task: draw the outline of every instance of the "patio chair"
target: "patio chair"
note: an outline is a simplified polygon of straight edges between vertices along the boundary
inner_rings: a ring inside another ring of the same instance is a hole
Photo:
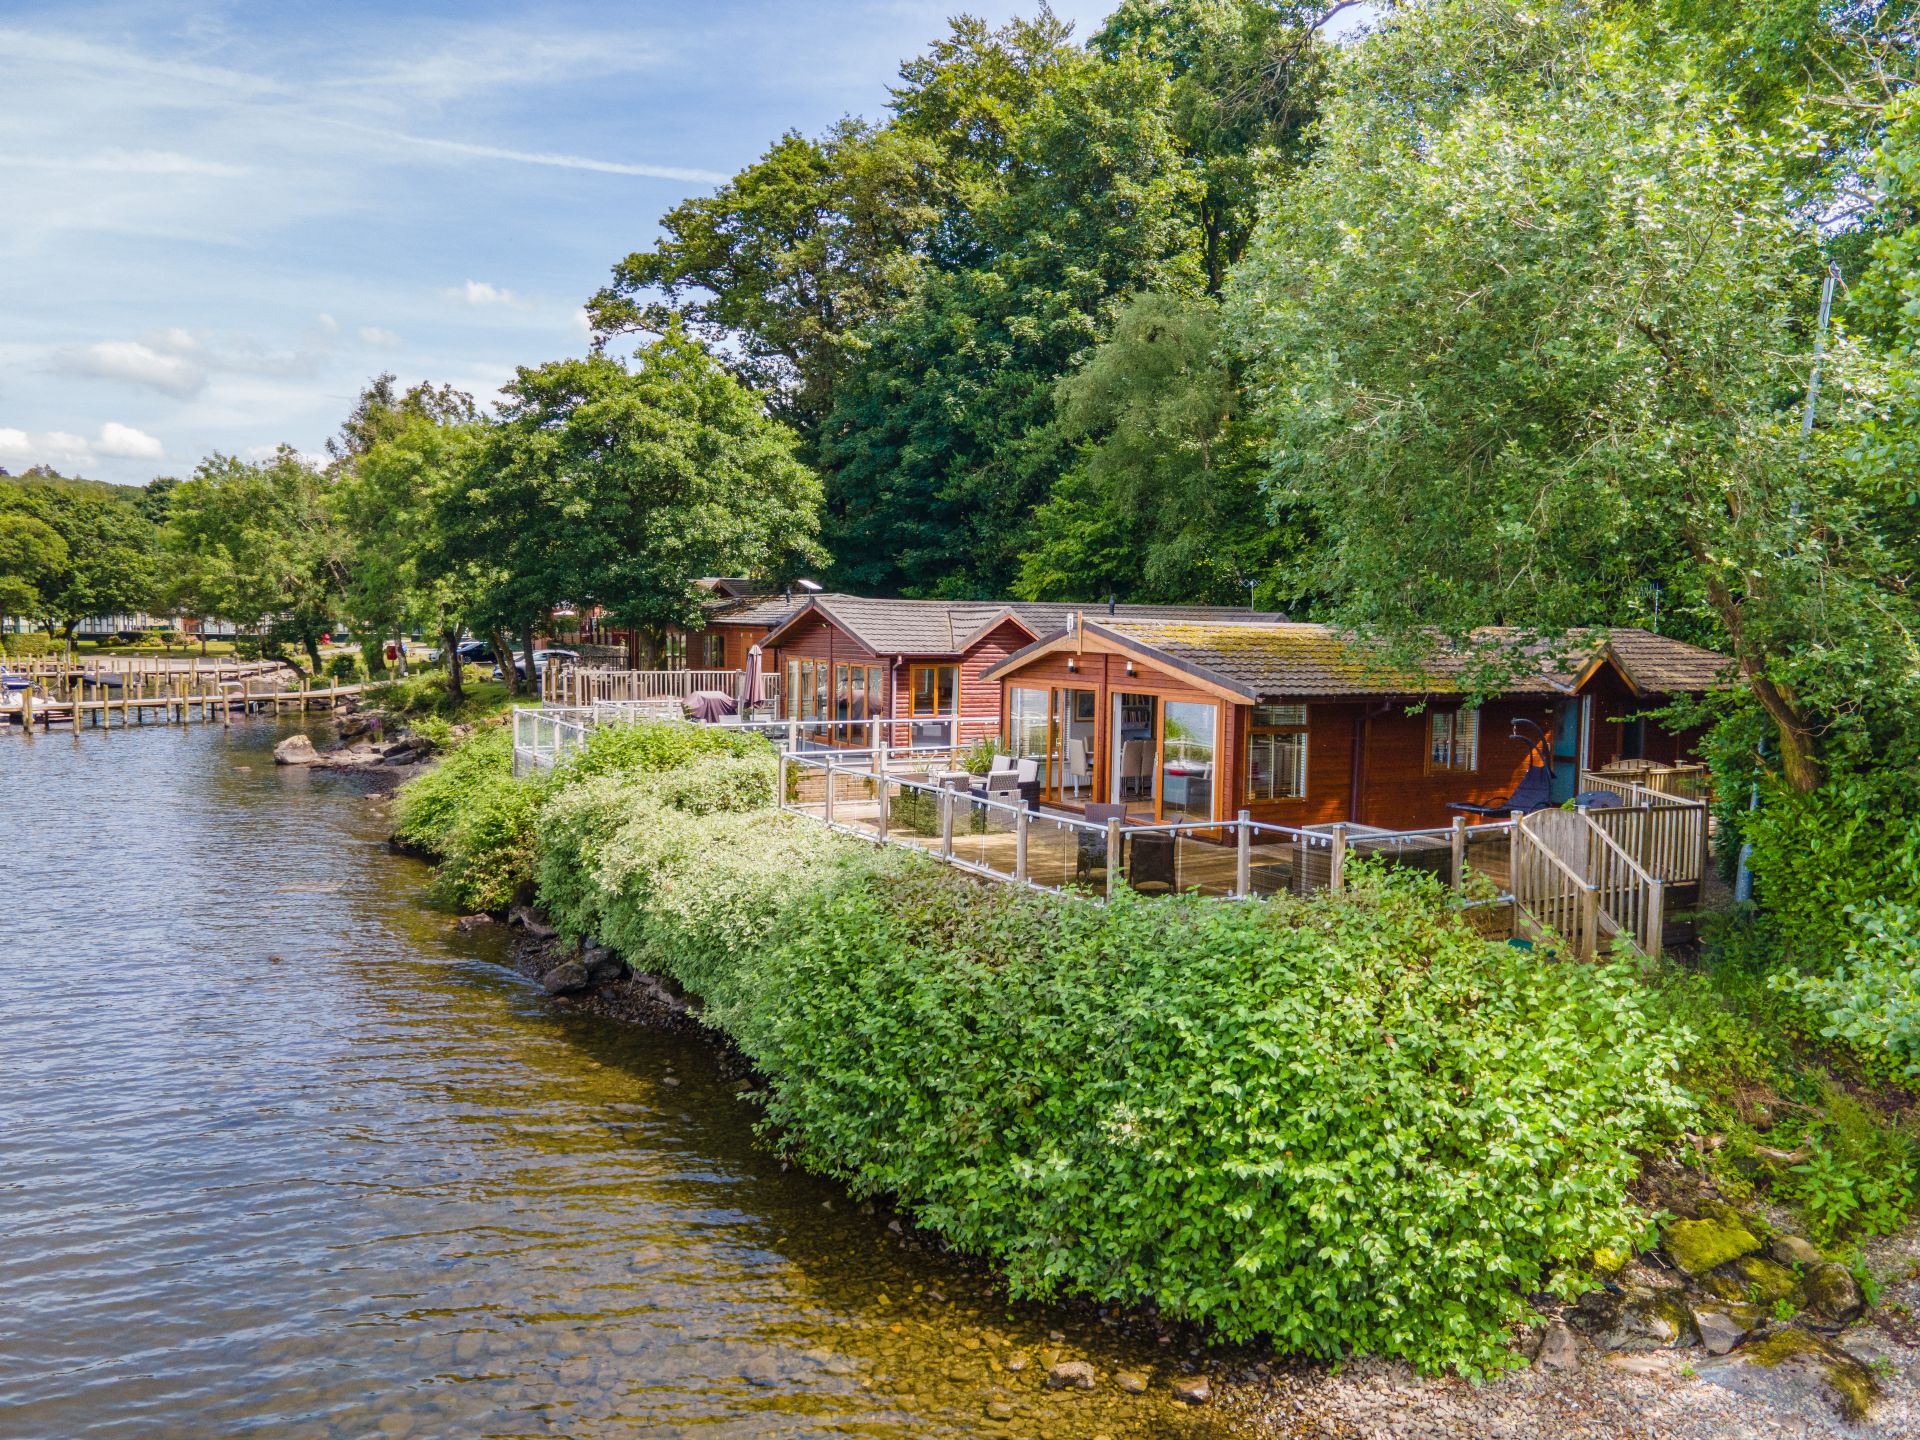
[[[1102,827],[1101,831],[1076,830],[1077,853],[1076,880],[1084,881],[1096,870],[1104,871],[1109,861],[1106,828],[1111,820],[1125,820],[1125,805],[1119,804],[1089,803],[1085,808],[1085,820],[1091,824]]]
[[[1126,872],[1128,883],[1138,892],[1153,886],[1169,894],[1177,888],[1176,869],[1176,847],[1173,835],[1163,830],[1132,834],[1127,843],[1128,863]]]
[[[1516,788],[1504,799],[1485,805],[1466,802],[1449,802],[1447,808],[1464,814],[1490,818],[1502,818],[1514,811],[1529,813],[1546,807],[1550,802],[1550,778],[1547,766],[1536,763],[1529,766]]]
[[[1091,785],[1092,771],[1086,740],[1070,736],[1066,742],[1065,780],[1069,782],[1077,795],[1083,784]]]
[[[1019,794],[1028,808],[1038,807],[1040,787],[1040,760],[1035,757],[1023,757],[1017,760],[1015,773]]]

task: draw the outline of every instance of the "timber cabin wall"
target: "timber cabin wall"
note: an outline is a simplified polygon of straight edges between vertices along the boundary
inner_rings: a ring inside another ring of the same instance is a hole
[[[1445,826],[1451,822],[1450,802],[1492,804],[1506,800],[1519,785],[1538,747],[1531,733],[1513,737],[1513,719],[1525,718],[1547,732],[1553,720],[1553,704],[1545,700],[1491,700],[1481,706],[1477,766],[1472,772],[1431,768],[1430,730],[1433,713],[1458,709],[1450,703],[1436,703],[1416,714],[1407,714],[1407,701],[1396,701],[1368,707],[1361,761],[1361,802],[1357,821],[1386,828],[1411,829]]]
[[[1581,688],[1581,694],[1593,695],[1593,712],[1589,743],[1589,768],[1600,768],[1628,753],[1628,730],[1634,719],[1668,704],[1669,695],[1636,695],[1610,665],[1603,665]],[[1670,766],[1693,760],[1705,735],[1704,726],[1671,731],[1650,718],[1643,720],[1638,758]]]
[[[1189,678],[1136,660],[1134,676],[1125,675],[1127,656],[1087,650],[1074,657],[1060,652],[1041,656],[1003,679],[1000,721],[1003,737],[1010,731],[1006,691],[1017,687],[1093,689],[1098,695],[1095,721],[1096,765],[1092,794],[1110,794],[1112,695],[1117,692],[1154,694],[1164,699],[1221,705],[1220,751],[1216,759],[1215,818],[1230,819],[1244,807],[1256,821],[1293,826],[1351,821],[1395,829],[1438,827],[1451,823],[1450,801],[1492,804],[1506,799],[1519,784],[1537,746],[1530,735],[1511,739],[1512,719],[1521,715],[1545,729],[1551,722],[1553,705],[1535,700],[1490,700],[1481,710],[1478,763],[1472,772],[1430,770],[1430,710],[1408,715],[1409,701],[1304,700],[1308,707],[1307,793],[1300,799],[1247,802],[1246,742],[1253,706],[1229,700]]]

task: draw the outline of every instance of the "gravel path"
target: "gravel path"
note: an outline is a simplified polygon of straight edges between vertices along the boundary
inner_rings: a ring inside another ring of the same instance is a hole
[[[1246,1433],[1269,1437],[1336,1437],[1340,1440],[1811,1440],[1818,1436],[1851,1440],[1920,1440],[1920,1280],[1911,1278],[1920,1256],[1920,1235],[1910,1234],[1870,1246],[1874,1271],[1909,1276],[1886,1287],[1870,1317],[1838,1337],[1845,1348],[1874,1367],[1882,1392],[1865,1421],[1849,1422],[1815,1394],[1780,1399],[1736,1391],[1707,1377],[1704,1352],[1698,1348],[1597,1357],[1589,1352],[1578,1369],[1564,1373],[1531,1368],[1479,1387],[1457,1379],[1422,1380],[1403,1364],[1363,1359],[1335,1374],[1312,1366],[1280,1374],[1263,1386],[1242,1388],[1234,1399],[1248,1421]]]

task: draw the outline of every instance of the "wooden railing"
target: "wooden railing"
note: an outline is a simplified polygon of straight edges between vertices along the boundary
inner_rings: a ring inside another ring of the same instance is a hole
[[[1644,808],[1586,811],[1544,810],[1519,818],[1512,829],[1514,898],[1538,923],[1553,930],[1579,954],[1590,958],[1613,936],[1624,933],[1647,955],[1659,955],[1664,942],[1667,880],[1639,860],[1600,822],[1603,817],[1647,816],[1655,812]],[[1638,824],[1639,835],[1659,833],[1649,824]]]
[[[707,670],[626,670],[549,666],[542,673],[542,697],[547,703],[582,707],[597,702],[633,702],[684,699],[697,692],[712,691],[739,698],[744,684],[745,671],[735,669]],[[756,704],[773,703],[779,695],[778,673],[769,670],[762,672]]]

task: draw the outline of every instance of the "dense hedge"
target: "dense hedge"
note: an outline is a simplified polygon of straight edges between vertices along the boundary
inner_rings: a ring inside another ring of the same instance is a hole
[[[730,1034],[772,1082],[768,1122],[802,1160],[866,1193],[891,1192],[957,1245],[995,1258],[1018,1294],[1078,1293],[1154,1304],[1234,1337],[1270,1336],[1285,1350],[1328,1357],[1359,1351],[1404,1355],[1426,1368],[1492,1369],[1508,1362],[1501,1327],[1525,1315],[1528,1292],[1575,1289],[1594,1250],[1625,1250],[1646,1226],[1626,1195],[1637,1151],[1683,1116],[1672,1042],[1647,1015],[1642,990],[1624,968],[1551,963],[1472,936],[1427,881],[1362,873],[1353,894],[1258,904],[1132,899],[1109,905],[979,884],[919,858],[841,838],[793,815],[741,808],[747,792],[710,778],[678,788],[605,774],[553,796],[539,826],[541,896],[568,932],[593,933],[705,998],[705,1019]]]

